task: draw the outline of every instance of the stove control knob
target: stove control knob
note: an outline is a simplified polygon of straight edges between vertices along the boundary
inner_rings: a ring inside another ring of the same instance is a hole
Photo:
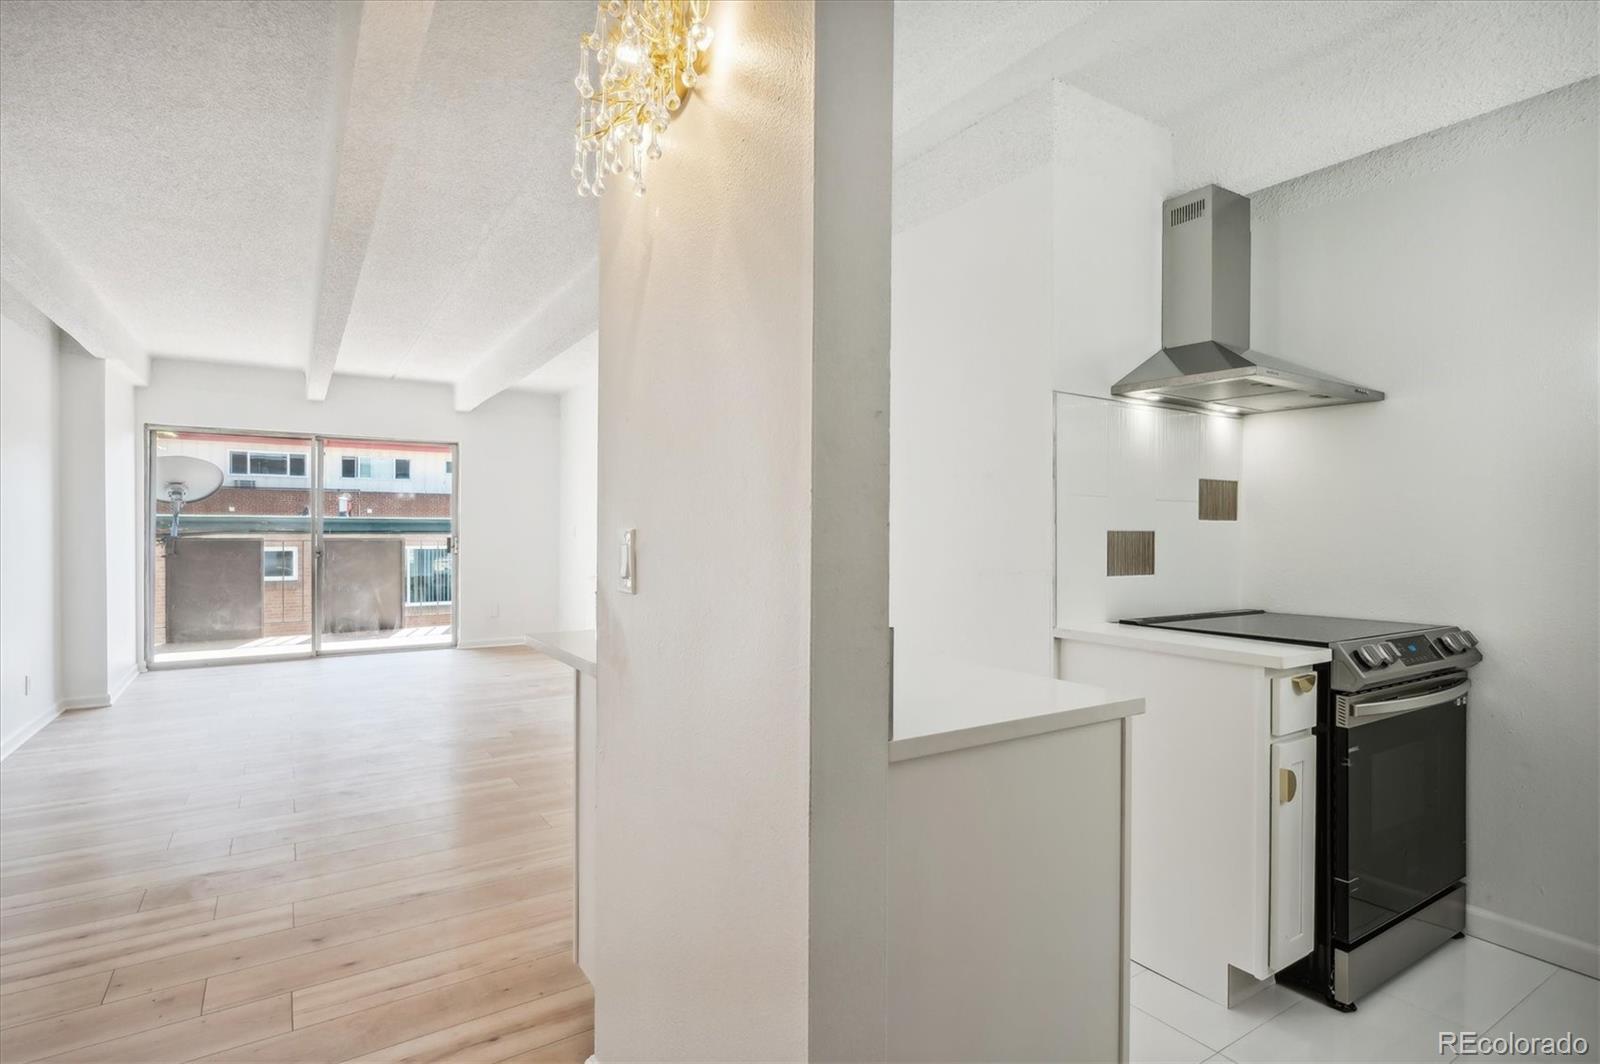
[[[1357,652],[1358,659],[1370,668],[1380,668],[1388,664],[1388,660],[1379,644],[1367,644],[1361,646]]]
[[[1459,633],[1460,638],[1462,639],[1466,647],[1470,649],[1478,645],[1478,641],[1474,634],[1469,630],[1462,629]]]
[[[1459,633],[1448,633],[1442,637],[1441,643],[1452,653],[1460,653],[1469,649],[1468,645]]]

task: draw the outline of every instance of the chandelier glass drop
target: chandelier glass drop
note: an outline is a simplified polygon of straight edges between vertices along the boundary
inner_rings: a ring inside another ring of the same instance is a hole
[[[574,81],[579,97],[572,172],[579,196],[603,193],[610,178],[628,174],[637,196],[644,195],[647,163],[662,156],[664,131],[703,71],[714,32],[706,20],[711,0],[598,0],[594,30],[580,38],[579,69]]]

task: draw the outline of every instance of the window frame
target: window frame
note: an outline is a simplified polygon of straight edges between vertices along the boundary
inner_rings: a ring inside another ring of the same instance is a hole
[[[227,476],[238,478],[271,477],[304,479],[308,476],[309,462],[309,455],[286,451],[262,451],[229,449],[228,456]],[[254,469],[254,460],[259,459],[283,459],[285,472],[266,472]],[[244,467],[242,471],[235,468],[235,458],[244,458]],[[300,465],[300,472],[294,472],[297,459]]]
[[[420,545],[406,544],[405,549],[406,560],[404,582],[404,606],[410,608],[441,607],[454,607],[454,569],[452,557],[449,583],[450,599],[438,601],[424,600],[413,600],[411,596],[412,578],[412,557],[422,551],[443,552],[447,557],[451,557],[451,552],[448,544]]]
[[[355,455],[340,455],[340,480],[359,479],[375,479],[371,458],[365,458]],[[354,463],[355,472],[353,474],[345,472],[346,463]]]
[[[275,547],[263,547],[262,579],[264,583],[281,583],[298,582],[300,578],[300,548],[298,544],[292,544]],[[290,574],[280,576],[268,575],[266,565],[266,556],[272,553],[288,553],[291,558]]]

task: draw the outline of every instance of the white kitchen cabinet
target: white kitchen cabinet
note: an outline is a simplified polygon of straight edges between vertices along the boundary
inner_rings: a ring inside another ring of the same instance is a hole
[[[1320,677],[1315,668],[1330,657],[1327,649],[1110,625],[1058,632],[1058,677],[1145,697],[1146,713],[1131,720],[1131,956],[1134,961],[1222,1005],[1235,1005],[1254,994],[1311,947],[1314,892],[1316,705]],[[1282,768],[1293,773],[1293,793],[1286,792]]]
[[[1269,966],[1276,972],[1309,953],[1313,944],[1315,883],[1316,737],[1305,732],[1298,736],[1273,742],[1271,750],[1273,785],[1269,926]]]

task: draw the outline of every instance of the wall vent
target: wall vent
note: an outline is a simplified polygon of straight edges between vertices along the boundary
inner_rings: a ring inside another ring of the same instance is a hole
[[[1107,531],[1106,576],[1155,575],[1155,534],[1153,530],[1145,531]]]
[[[1238,513],[1238,482],[1234,480],[1222,480],[1200,479],[1198,496],[1199,508],[1199,521],[1236,521]]]
[[[1206,199],[1203,198],[1170,210],[1170,227],[1174,227],[1203,217],[1206,209]]]

